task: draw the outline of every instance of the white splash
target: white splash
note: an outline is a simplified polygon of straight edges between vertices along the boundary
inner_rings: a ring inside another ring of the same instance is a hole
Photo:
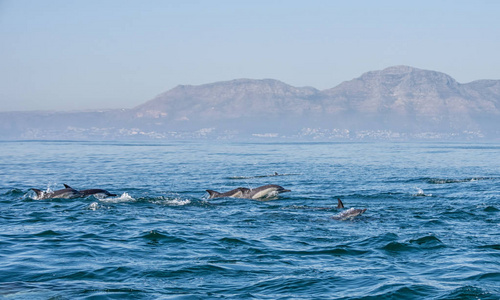
[[[95,211],[99,209],[100,207],[99,203],[95,202],[91,203],[88,207],[89,210],[91,210]]]
[[[423,190],[423,189],[416,187],[417,191],[414,195],[413,193],[412,196],[421,197],[429,197],[433,195],[431,194],[426,194]]]
[[[133,202],[137,200],[135,199],[128,194],[129,193],[124,192],[121,196],[117,197],[112,197],[103,199],[99,199],[100,201],[108,203],[112,203],[129,202]]]
[[[182,206],[190,204],[192,202],[188,199],[184,199],[177,198],[173,199],[167,199],[166,201],[168,205],[178,206]]]
[[[162,197],[158,200],[152,201],[152,203],[163,205],[176,206],[182,206],[187,205],[191,203],[191,200],[187,199],[175,198],[168,198]]]

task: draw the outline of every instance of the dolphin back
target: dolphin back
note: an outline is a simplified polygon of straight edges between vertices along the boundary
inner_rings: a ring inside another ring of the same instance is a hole
[[[342,212],[334,216],[333,215],[333,219],[344,221],[345,220],[351,219],[364,213],[367,209],[361,209],[349,208],[349,209]]]
[[[83,196],[81,197],[86,197],[92,195],[96,195],[113,196],[113,197],[118,195],[114,194],[113,194],[107,191],[108,190],[98,189],[89,189],[85,190],[82,190],[78,192]]]

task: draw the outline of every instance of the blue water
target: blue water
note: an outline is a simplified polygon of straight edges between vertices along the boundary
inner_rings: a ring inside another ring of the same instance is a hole
[[[214,298],[253,299],[499,299],[500,292],[500,144],[434,143],[277,143],[195,142],[0,142],[0,299],[209,299]],[[208,200],[206,189],[225,191],[238,187],[255,187],[266,184],[277,184],[293,191],[270,201],[225,198]],[[89,198],[36,200],[31,188],[46,190],[62,189],[63,182],[77,189],[102,188],[119,195],[108,199]],[[364,214],[344,221],[335,220],[337,198],[341,198],[346,208],[368,208]]]

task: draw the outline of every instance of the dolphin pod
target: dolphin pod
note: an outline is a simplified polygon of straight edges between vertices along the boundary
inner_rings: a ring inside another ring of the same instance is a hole
[[[275,197],[281,193],[290,192],[290,191],[278,185],[269,184],[252,189],[240,187],[227,192],[221,193],[211,190],[206,190],[209,194],[209,199],[225,197],[241,198],[252,199],[262,199],[271,198]]]
[[[277,197],[280,193],[290,192],[291,190],[286,189],[281,186],[272,184],[269,184],[252,189],[241,187],[222,193],[211,190],[206,190],[209,195],[209,199],[226,197],[233,198],[258,199],[263,200]],[[103,189],[95,189],[77,190],[64,183],[64,189],[48,192],[33,188],[32,189],[36,194],[36,200],[59,198],[63,199],[80,198],[88,197],[92,195],[101,198],[113,196],[117,196],[117,194],[113,194]],[[334,220],[347,220],[363,214],[367,209],[363,209],[349,208],[332,217]],[[339,199],[337,199],[337,209],[344,209],[344,203]],[[331,209],[329,208],[315,208],[318,209]]]
[[[64,189],[48,192],[33,188],[32,189],[36,194],[36,200],[49,199],[59,198],[61,199],[82,198],[93,195],[97,197],[103,197],[103,198],[111,196],[118,196],[102,189],[93,189],[81,190],[79,191],[73,188],[66,184],[64,184]]]

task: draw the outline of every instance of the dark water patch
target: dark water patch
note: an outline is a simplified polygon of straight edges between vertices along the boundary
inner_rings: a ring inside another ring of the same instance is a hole
[[[486,245],[478,246],[479,249],[488,249],[499,250],[500,252],[500,244],[493,244],[489,245]]]
[[[425,221],[423,225],[424,227],[431,228],[441,227],[449,224],[445,221],[440,219],[437,219],[425,220],[425,218],[420,216],[418,218],[424,219]]]
[[[400,199],[408,195],[407,193],[397,192],[379,192],[375,191],[371,192],[367,191],[367,192],[362,194],[360,193],[356,193],[343,195],[342,199],[348,198],[361,199],[368,201],[379,200]],[[344,202],[348,203],[350,202],[346,201]]]
[[[488,300],[499,299],[499,294],[495,295],[487,291],[486,291],[479,287],[467,285],[456,289],[446,295],[436,298],[442,300],[448,300],[465,299],[469,300],[482,299]]]
[[[460,183],[473,182],[487,180],[495,180],[500,179],[497,177],[471,177],[467,178],[457,179],[435,178],[422,178],[422,180],[428,183],[433,184],[447,184]]]
[[[19,281],[15,281],[13,282],[0,282],[0,295],[5,296],[15,297],[16,295],[17,294],[23,291],[25,291],[33,289],[34,287],[28,283]]]
[[[194,265],[183,267],[169,271],[167,277],[181,277],[192,275],[200,277],[206,276],[227,275],[230,269],[218,265],[212,264],[200,264],[198,265]]]
[[[421,285],[413,284],[403,284],[399,283],[397,284],[385,284],[370,293],[370,296],[355,298],[356,299],[424,299],[435,296],[437,293],[437,288],[427,285],[419,284]]]
[[[415,249],[409,245],[405,243],[395,242],[391,242],[380,248],[383,250],[390,252],[400,252],[411,251]]]
[[[53,237],[62,236],[63,234],[56,232],[52,230],[47,230],[33,235],[36,237]]]
[[[157,242],[174,243],[187,243],[188,241],[182,238],[166,234],[164,234],[160,232],[155,230],[152,230],[139,236],[139,238],[148,240],[153,242]]]
[[[31,223],[49,223],[54,222],[58,220],[59,219],[55,217],[53,212],[49,210],[46,209],[42,211],[37,211],[28,213],[24,222]]]
[[[365,254],[369,252],[368,250],[362,250],[354,249],[350,247],[344,247],[339,247],[328,249],[322,249],[300,250],[285,250],[279,251],[279,254],[286,256],[288,255],[301,256],[314,256],[319,255],[319,256],[323,255],[330,256],[352,256],[361,255]]]
[[[18,198],[23,196],[27,193],[23,191],[24,190],[14,188],[14,189],[9,190],[4,193],[0,195],[0,197],[14,197]]]
[[[102,239],[102,236],[98,234],[94,233],[85,233],[80,236],[80,239],[85,240],[98,240]]]
[[[263,249],[255,247],[250,247],[246,249],[246,251],[248,254],[257,255],[267,256],[272,255],[273,257],[277,257],[275,256],[277,255],[268,253],[266,249]]]
[[[155,299],[155,296],[146,297],[147,291],[129,288],[104,288],[102,289],[89,289],[78,293],[78,296],[83,296],[87,299]]]
[[[441,213],[440,215],[447,218],[463,220],[474,219],[476,216],[473,210],[468,211],[461,208],[456,208],[458,209],[449,209]]]
[[[483,273],[467,277],[465,280],[470,281],[490,281],[494,283],[496,283],[500,282],[500,272],[492,272],[484,273],[483,271]]]
[[[429,235],[420,238],[414,239],[412,239],[408,242],[411,244],[417,245],[421,248],[430,249],[435,249],[442,248],[446,247],[446,245],[434,235]]]
[[[308,298],[328,294],[330,290],[329,285],[324,282],[321,278],[309,277],[304,276],[300,277],[283,275],[278,277],[272,278],[254,283],[252,283],[248,286],[237,291],[240,293],[250,293],[258,298],[285,299],[293,296],[291,295],[302,295]],[[333,277],[331,280],[335,280]],[[338,278],[338,279],[340,283],[340,278]]]
[[[407,242],[403,242],[393,241],[387,244],[380,249],[390,252],[408,252],[422,250],[427,249],[425,250],[445,248],[447,246],[441,242],[437,237],[433,236],[426,236],[416,239],[412,239]]]
[[[219,243],[224,244],[222,245],[237,246],[241,246],[252,245],[252,243],[250,242],[248,242],[242,239],[236,238],[231,238],[226,237],[219,239]]]
[[[483,209],[483,211],[488,212],[499,212],[500,210],[494,206],[487,206],[487,207]]]
[[[304,210],[323,211],[329,211],[338,212],[339,209],[335,206],[327,207],[328,206],[318,207],[320,206],[317,207],[305,205],[293,205],[289,206],[281,207],[281,209],[300,210]]]
[[[112,278],[116,282],[125,281],[129,278],[133,277],[137,277],[138,272],[135,268],[127,266],[108,266],[110,267],[105,267],[83,271],[77,270],[79,271],[74,272],[71,270],[65,270],[61,271],[68,274],[58,275],[57,273],[56,278],[60,280],[77,281],[99,280],[102,278]]]
[[[355,243],[356,246],[363,248],[376,248],[384,246],[388,244],[389,243],[397,241],[399,237],[397,234],[393,233],[383,233],[383,234],[367,238],[363,240],[356,242]]]

